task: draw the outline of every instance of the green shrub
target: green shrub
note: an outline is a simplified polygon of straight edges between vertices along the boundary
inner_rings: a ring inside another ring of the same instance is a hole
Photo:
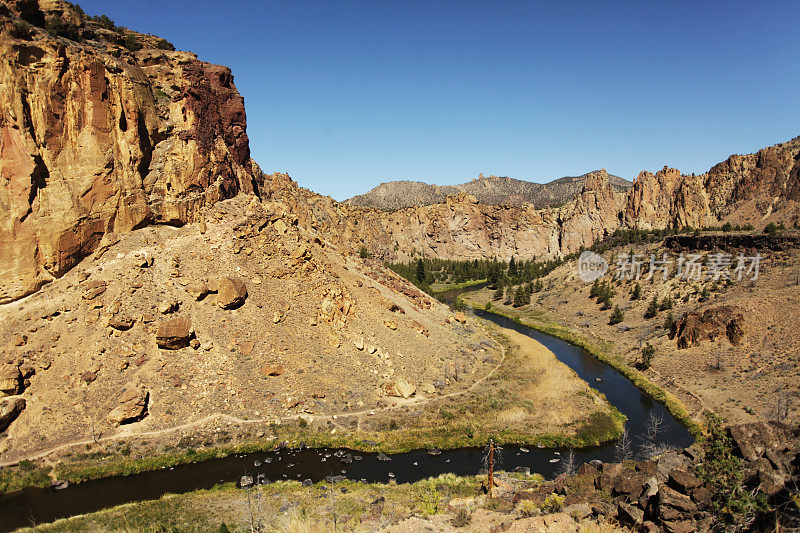
[[[554,493],[547,496],[541,508],[542,514],[548,514],[560,512],[563,507],[564,497]]]
[[[30,39],[32,30],[30,25],[26,22],[22,21],[15,21],[11,26],[9,33],[13,38],[26,40]]]
[[[439,510],[441,495],[435,488],[429,487],[423,487],[420,491],[417,501],[417,507],[420,513],[424,516],[429,516],[437,514]]]
[[[649,319],[655,317],[659,310],[659,304],[657,295],[654,295],[644,315],[644,319]]]
[[[92,20],[100,25],[102,28],[113,31],[118,31],[119,29],[114,22],[114,21],[104,14],[98,16],[92,17]]]
[[[619,323],[623,321],[624,317],[624,313],[617,304],[611,315],[609,321],[609,325],[614,325]]]
[[[722,423],[722,418],[708,411],[706,415],[709,434],[703,444],[705,455],[703,462],[697,466],[697,472],[700,478],[710,485],[714,494],[713,505],[716,514],[728,522],[740,522],[742,517],[756,515],[768,509],[766,498],[763,493],[750,492],[744,485],[745,475],[744,461],[734,454],[732,441]]]
[[[134,52],[142,49],[142,45],[134,35],[129,33],[124,36],[122,45],[130,51]]]
[[[81,41],[81,35],[79,29],[73,24],[63,21],[60,16],[53,16],[48,19],[46,25],[46,30],[52,35],[66,38],[75,41]]]
[[[641,298],[641,287],[639,283],[637,282],[631,294],[631,300],[637,300]]]
[[[656,350],[653,346],[648,343],[641,351],[641,362],[639,365],[640,369],[646,369],[650,368],[652,361],[655,356]]]
[[[670,332],[676,323],[676,321],[672,312],[670,311],[665,319],[663,327]]]
[[[537,516],[539,515],[539,509],[536,505],[532,500],[526,499],[527,500],[522,500],[517,504],[516,508],[520,515],[525,518]]]

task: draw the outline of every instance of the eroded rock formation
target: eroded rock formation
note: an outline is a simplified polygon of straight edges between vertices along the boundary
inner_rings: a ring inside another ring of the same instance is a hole
[[[191,53],[154,48],[155,38],[126,30],[111,33],[78,12],[68,3],[53,0],[46,2],[8,2],[0,13],[0,88],[0,303],[31,293],[53,278],[60,276],[97,247],[106,231],[122,232],[150,223],[180,224],[192,220],[210,203],[257,189],[251,166],[243,98],[237,91],[229,68],[203,62]],[[51,24],[56,20],[76,26],[76,41],[53,35],[35,24]],[[132,40],[143,48],[134,52],[117,43]]]

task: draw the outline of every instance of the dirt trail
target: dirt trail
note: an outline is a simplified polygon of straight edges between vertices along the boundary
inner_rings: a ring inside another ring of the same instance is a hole
[[[223,413],[214,413],[201,419],[183,424],[155,430],[136,432],[123,432],[94,439],[87,439],[71,441],[40,452],[13,460],[0,462],[0,467],[13,466],[24,460],[35,460],[43,458],[60,451],[76,446],[109,442],[126,438],[159,436],[176,431],[187,429],[219,419],[239,424],[248,424],[273,423],[277,418],[242,419]],[[437,402],[465,394],[473,390],[496,372],[506,359],[506,349],[492,337],[482,325],[481,327],[487,337],[492,339],[501,352],[500,360],[487,374],[473,382],[468,388],[439,396],[420,398],[377,409],[368,409],[324,415],[314,416],[314,420],[330,420],[336,423],[336,419],[350,417],[359,417],[359,429],[361,417],[371,413],[384,412],[405,407],[423,405]],[[278,418],[282,423],[295,421],[303,415],[298,414]],[[507,335],[516,332],[500,328],[502,334]],[[537,342],[542,349],[546,349]]]

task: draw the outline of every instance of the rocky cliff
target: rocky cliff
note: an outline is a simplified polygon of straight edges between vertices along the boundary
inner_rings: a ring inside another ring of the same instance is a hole
[[[349,205],[391,210],[445,202],[448,197],[464,193],[475,196],[481,204],[497,204],[518,205],[529,202],[538,208],[562,204],[581,192],[585,182],[598,173],[605,173],[605,170],[597,170],[579,176],[565,177],[544,184],[491,175],[485,178],[482,174],[477,178],[467,183],[456,185],[439,186],[415,181],[395,181],[384,183],[364,194],[345,200],[345,204]],[[609,175],[609,181],[615,192],[624,192],[632,186],[631,182],[617,176]]]
[[[561,206],[538,209],[531,203],[516,205],[490,205],[481,203],[476,196],[461,193],[437,204],[405,208],[390,212],[346,206],[338,207],[345,212],[331,226],[331,235],[343,235],[384,259],[405,261],[417,254],[451,259],[496,257],[507,260],[511,257],[550,259],[573,253],[619,228],[654,229],[715,226],[728,222],[735,224],[752,224],[757,230],[772,222],[794,226],[800,219],[800,137],[747,155],[734,155],[701,175],[687,175],[667,166],[655,173],[642,171],[628,192],[617,192],[612,177],[603,170],[584,175],[581,191]]]
[[[0,4],[0,87],[0,302],[10,301],[35,291],[45,283],[60,276],[97,247],[105,233],[126,231],[150,223],[181,224],[195,219],[207,205],[240,192],[257,192],[250,161],[243,97],[237,92],[230,69],[198,60],[193,53],[177,52],[164,40],[117,27],[107,19],[87,17],[80,9],[60,0],[16,0]]]

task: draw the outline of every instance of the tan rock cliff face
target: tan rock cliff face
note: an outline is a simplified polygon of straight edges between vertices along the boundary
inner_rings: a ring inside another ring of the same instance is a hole
[[[388,212],[334,204],[333,200],[309,199],[310,211],[319,216],[321,227],[332,240],[341,239],[357,248],[363,246],[381,259],[406,261],[416,254],[451,259],[498,258],[507,260],[513,257],[549,259],[573,253],[620,228],[652,229],[717,226],[729,221],[733,224],[751,224],[758,230],[770,222],[782,222],[791,227],[800,220],[800,137],[749,155],[734,155],[702,175],[686,175],[667,167],[655,173],[641,172],[628,193],[615,192],[605,171],[596,171],[587,176],[582,192],[558,208],[535,209],[532,204],[510,206],[480,204],[474,196],[463,194],[449,197],[446,202]]]
[[[243,99],[236,90],[229,68],[198,61],[195,54],[150,48],[151,37],[128,31],[144,48],[133,53],[103,38],[103,31],[63,2],[9,2],[0,13],[3,32],[0,36],[0,250],[0,303],[29,294],[51,279],[60,276],[95,249],[106,231],[120,232],[151,223],[178,224],[194,220],[205,206],[218,200],[256,189],[251,169]],[[77,42],[50,34],[35,25],[28,25],[30,35],[15,38],[11,29],[21,18],[28,20],[72,20],[78,23],[82,35],[91,37]]]

